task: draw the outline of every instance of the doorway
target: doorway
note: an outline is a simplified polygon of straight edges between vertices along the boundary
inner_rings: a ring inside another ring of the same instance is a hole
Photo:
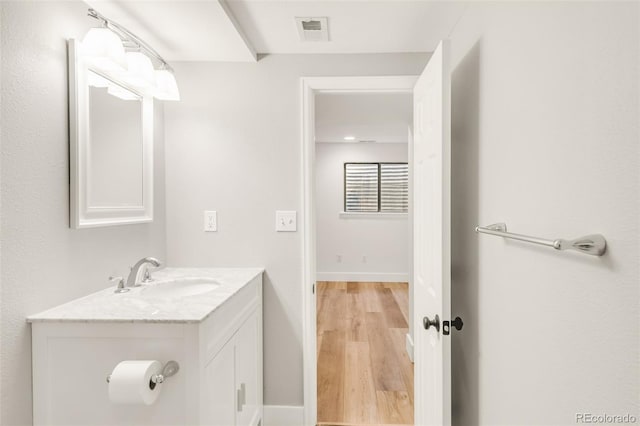
[[[451,93],[450,48],[448,40],[441,40],[420,76],[388,77],[321,77],[301,79],[302,133],[302,179],[303,185],[302,230],[302,245],[304,401],[304,421],[306,425],[315,425],[317,418],[317,387],[316,280],[316,247],[317,243],[315,181],[315,97],[317,93],[345,92],[413,92],[414,131],[410,143],[410,174],[413,178],[410,188],[413,201],[409,217],[410,230],[413,237],[413,254],[409,290],[410,325],[413,337],[414,357],[414,421],[418,424],[451,424],[451,302],[450,204],[451,184]]]
[[[318,77],[302,79],[303,129],[303,179],[304,183],[303,242],[304,282],[309,291],[303,292],[304,320],[303,340],[304,350],[304,374],[305,424],[312,425],[324,419],[318,418],[318,357],[318,339],[316,319],[317,301],[322,291],[325,296],[327,290],[336,290],[350,296],[362,290],[379,302],[383,300],[392,301],[398,306],[397,311],[388,315],[404,315],[393,293],[395,288],[398,298],[402,299],[402,286],[391,282],[384,283],[379,277],[366,281],[364,276],[360,281],[337,281],[335,276],[324,282],[319,280],[316,289],[317,255],[317,197],[315,193],[316,171],[316,137],[315,133],[316,95],[332,94],[403,93],[410,96],[417,78],[413,76],[390,76],[388,77]],[[402,349],[406,346],[398,337],[403,331],[394,331],[395,338],[390,338],[393,353],[409,358],[410,353]],[[405,309],[408,318],[403,318],[407,330],[412,324],[411,289],[407,284]],[[404,381],[402,374],[409,379],[413,373],[406,368],[399,372],[400,380]],[[398,418],[410,424],[413,418],[399,413]],[[378,317],[386,321],[384,311],[380,311]],[[405,222],[408,227],[412,220],[409,215]],[[406,392],[406,399],[410,398],[407,390],[398,392]],[[413,268],[410,264],[408,272]]]
[[[405,346],[409,329],[409,272],[412,249],[410,239],[408,215],[409,207],[408,131],[413,121],[412,94],[403,92],[377,93],[319,93],[315,98],[315,158],[317,321],[317,425],[388,425],[413,424],[413,366]]]

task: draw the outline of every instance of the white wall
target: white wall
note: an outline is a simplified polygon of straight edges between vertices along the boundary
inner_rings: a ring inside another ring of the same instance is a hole
[[[302,405],[302,354],[301,233],[276,233],[274,212],[278,209],[300,211],[302,202],[300,104],[300,77],[317,75],[417,75],[424,66],[427,56],[422,54],[358,55],[272,55],[264,57],[256,64],[224,63],[177,63],[175,67],[180,84],[182,102],[165,106],[167,157],[167,236],[168,258],[172,265],[197,266],[264,266],[266,270],[264,282],[264,325],[265,403],[273,405]],[[218,210],[218,233],[203,233],[203,213],[205,209]]]
[[[372,217],[353,216],[340,218],[338,213],[344,211],[344,162],[408,162],[408,148],[406,143],[316,143],[316,210],[317,232],[317,280],[359,281],[407,281],[409,259],[408,224],[407,215]],[[339,254],[341,261],[336,260]]]
[[[453,334],[455,421],[456,425],[576,425],[576,412],[640,415],[639,232],[640,169],[638,120],[639,116],[639,3],[600,2],[472,3],[452,33],[453,69],[453,248],[453,313],[465,319],[465,330]],[[511,231],[551,238],[570,238],[590,233],[602,233],[608,240],[608,254],[600,258],[524,244],[472,232],[475,225],[506,221]]]
[[[0,277],[2,285],[0,296],[2,315],[0,323],[1,356],[0,397],[2,408],[0,423],[7,426],[31,425],[31,381],[30,330],[25,320],[26,316],[109,286],[107,276],[126,274],[128,265],[142,256],[153,255],[163,259],[165,255],[163,112],[161,103],[156,105],[155,178],[155,222],[150,224],[79,230],[69,230],[69,192],[67,66],[66,38],[81,38],[94,21],[86,16],[87,6],[79,1],[49,2],[1,2],[1,78],[2,90],[1,109],[1,172],[0,176],[2,200],[0,215],[2,265]]]

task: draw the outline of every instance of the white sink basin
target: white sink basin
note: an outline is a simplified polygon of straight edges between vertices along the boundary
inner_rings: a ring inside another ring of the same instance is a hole
[[[217,288],[221,285],[214,280],[203,278],[188,278],[190,279],[185,279],[163,282],[146,287],[141,290],[141,295],[153,297],[166,297],[171,298],[193,296],[209,292]]]

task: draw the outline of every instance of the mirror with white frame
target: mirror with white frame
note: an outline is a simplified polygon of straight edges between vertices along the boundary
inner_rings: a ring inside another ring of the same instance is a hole
[[[70,193],[70,225],[74,228],[82,228],[151,222],[153,218],[153,99],[129,86],[113,76],[104,74],[94,69],[84,61],[79,52],[78,41],[69,40],[70,133]]]

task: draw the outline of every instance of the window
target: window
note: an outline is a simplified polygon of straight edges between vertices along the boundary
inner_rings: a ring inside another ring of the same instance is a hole
[[[373,212],[406,213],[408,209],[408,163],[344,163],[344,212]]]

